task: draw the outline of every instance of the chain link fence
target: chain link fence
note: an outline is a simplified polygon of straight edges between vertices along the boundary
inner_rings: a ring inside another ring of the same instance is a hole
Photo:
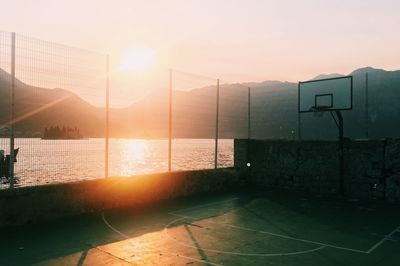
[[[105,115],[104,108],[105,98],[106,56],[17,34],[1,32],[2,39],[1,48],[1,97],[3,101],[1,120],[2,135],[0,149],[4,151],[5,158],[2,169],[2,186],[28,186],[96,178],[104,176],[104,157],[104,139],[89,139],[104,137],[105,125]],[[15,163],[7,167],[11,157],[15,158]]]
[[[184,170],[209,169],[233,166],[233,140],[237,138],[297,140],[302,139],[337,139],[337,128],[330,115],[297,114],[297,83],[271,81],[256,83],[230,83],[217,78],[200,75],[176,69],[165,70],[152,78],[164,84],[161,88],[148,90],[146,94],[135,98],[134,93],[145,88],[133,84],[137,77],[128,75],[123,78],[116,73],[118,69],[110,69],[110,60],[107,55],[91,52],[17,34],[0,31],[0,189],[68,182],[112,176],[131,176],[141,174]],[[400,136],[400,128],[396,122],[400,117],[400,72],[364,68],[351,73],[354,83],[353,110],[343,112],[345,137],[375,139]]]
[[[161,172],[229,167],[233,167],[233,138],[248,137],[248,88],[239,84],[228,84],[217,79],[173,69],[165,71],[165,76],[155,78],[163,80],[165,87],[151,91],[135,101],[130,92],[138,89],[129,84],[135,76],[116,81],[113,73],[110,69],[108,56],[12,33],[0,32],[0,94],[1,107],[0,121],[1,131],[0,146],[1,154],[0,158],[1,188],[29,186],[69,182],[113,176],[125,176]]]

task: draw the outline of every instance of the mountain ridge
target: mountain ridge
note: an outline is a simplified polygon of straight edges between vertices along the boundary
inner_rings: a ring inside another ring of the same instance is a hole
[[[264,81],[227,84],[222,84],[220,88],[220,137],[247,137],[247,87],[251,87],[252,103],[252,135],[257,138],[293,138],[297,130],[297,83],[282,81]],[[16,84],[16,116],[18,117],[62,99],[55,104],[16,123],[17,136],[38,137],[46,126],[60,124],[73,127],[77,126],[85,137],[103,137],[105,130],[105,108],[94,106],[69,90],[58,88],[42,88],[28,85],[17,79]],[[348,112],[344,115],[356,120],[348,130],[348,135],[354,137],[362,137],[363,98],[365,94],[365,72],[370,73],[370,92],[372,96],[370,106],[371,124],[379,126],[383,131],[374,133],[377,137],[400,136],[400,131],[389,126],[392,120],[400,118],[399,102],[400,86],[400,71],[387,71],[370,67],[355,69],[350,74],[354,76],[354,112]],[[135,137],[158,138],[168,136],[168,90],[164,89],[150,94],[127,107],[110,109],[110,133],[112,137]],[[215,85],[183,91],[173,91],[173,131],[175,137],[213,137],[215,132]],[[332,126],[332,121],[328,119],[315,120],[306,115],[302,115],[304,122],[305,131],[310,131],[310,138],[334,138],[336,130]],[[0,124],[6,124],[9,118],[9,92],[10,78],[8,73],[1,69],[0,74]],[[323,77],[342,74],[321,74],[316,77]]]

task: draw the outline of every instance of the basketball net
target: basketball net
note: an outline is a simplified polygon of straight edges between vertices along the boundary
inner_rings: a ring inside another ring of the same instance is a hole
[[[320,106],[316,107],[312,107],[311,109],[313,112],[314,117],[318,117],[319,118],[323,117],[324,113],[326,112],[328,108],[324,106]]]

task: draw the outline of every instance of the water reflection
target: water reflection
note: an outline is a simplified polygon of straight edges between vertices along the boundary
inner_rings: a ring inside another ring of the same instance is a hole
[[[100,178],[104,177],[104,139],[68,140],[49,140],[16,138],[16,147],[21,147],[17,158],[18,162],[15,165],[15,171],[18,182],[17,186],[28,186],[42,184],[70,182],[79,180]],[[109,156],[109,176],[128,176],[151,173],[164,172],[168,171],[168,140],[160,140],[115,139],[110,139]],[[183,170],[206,169],[214,168],[214,141],[210,139],[175,139],[172,144],[172,171]],[[219,167],[225,167],[233,166],[233,140],[219,140]],[[9,146],[8,139],[0,139],[0,149],[5,149]],[[0,189],[9,185],[0,183]]]
[[[146,164],[145,160],[148,153],[149,153],[148,148],[149,145],[146,140],[125,140],[123,141],[119,141],[119,146],[118,150],[120,151],[121,155],[121,167],[120,169],[121,175],[126,176],[132,175],[135,173],[135,169],[138,166]]]

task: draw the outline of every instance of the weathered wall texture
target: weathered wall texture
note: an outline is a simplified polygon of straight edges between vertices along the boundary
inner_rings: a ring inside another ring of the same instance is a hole
[[[64,216],[96,211],[117,207],[135,206],[139,207],[144,205],[181,197],[211,193],[216,193],[235,190],[239,184],[239,174],[233,169],[226,169],[191,171],[187,171],[130,177],[112,178],[77,182],[73,183],[19,188],[0,191],[0,227],[22,224],[35,221],[52,219]]]
[[[252,165],[246,170],[253,185],[307,191],[317,194],[335,194],[340,193],[340,182],[338,152],[338,143],[333,141],[301,141],[251,140],[235,140],[235,166],[244,169],[248,161]],[[347,197],[363,199],[379,199],[400,202],[400,140],[389,139],[385,140],[372,140],[366,141],[346,140],[344,156],[345,164],[345,189]]]

